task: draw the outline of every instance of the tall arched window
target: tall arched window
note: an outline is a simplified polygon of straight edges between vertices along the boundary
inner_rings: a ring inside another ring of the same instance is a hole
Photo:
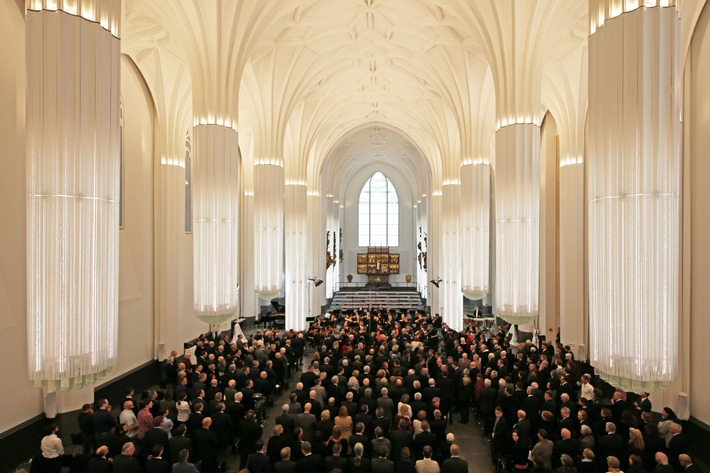
[[[366,182],[361,191],[359,201],[359,231],[358,246],[398,246],[399,238],[399,206],[397,192],[390,180],[378,171]]]

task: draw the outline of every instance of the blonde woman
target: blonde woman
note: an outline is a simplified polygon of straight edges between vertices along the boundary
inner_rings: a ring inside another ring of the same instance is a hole
[[[334,420],[335,426],[333,430],[335,433],[335,427],[338,427],[342,436],[347,440],[352,434],[353,424],[352,417],[348,413],[346,406],[341,406],[338,416]]]

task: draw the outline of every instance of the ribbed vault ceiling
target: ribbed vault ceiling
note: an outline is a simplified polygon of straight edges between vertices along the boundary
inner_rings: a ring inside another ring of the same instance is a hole
[[[567,73],[579,82],[583,47],[586,40],[587,1],[583,0],[234,0],[178,0],[158,2],[126,0],[126,16],[122,27],[123,49],[137,64],[154,94],[156,90],[183,87],[166,78],[178,63],[190,70],[191,95],[160,91],[165,100],[200,100],[193,104],[193,121],[214,112],[218,120],[232,123],[252,142],[240,144],[253,159],[278,157],[284,160],[287,179],[303,180],[315,189],[337,190],[362,163],[380,159],[401,160],[403,172],[410,174],[415,192],[426,193],[428,187],[457,176],[461,161],[482,156],[493,159],[491,145],[496,123],[496,91],[504,88],[511,104],[531,85],[506,83],[517,75],[535,77],[542,83],[537,114],[543,114],[542,97],[579,97],[579,84],[570,84]],[[165,117],[166,126],[184,127],[185,117]],[[580,100],[570,100],[574,109],[555,112],[579,117]],[[559,81],[565,89],[551,91]]]

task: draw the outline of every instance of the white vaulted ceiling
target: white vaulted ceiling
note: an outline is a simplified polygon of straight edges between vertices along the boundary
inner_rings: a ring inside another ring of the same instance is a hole
[[[224,123],[240,130],[240,145],[247,159],[284,159],[287,180],[306,181],[311,189],[337,190],[364,162],[381,159],[399,160],[404,174],[409,175],[415,192],[436,191],[443,181],[456,178],[461,162],[481,157],[494,161],[492,147],[494,130],[508,108],[520,110],[533,94],[531,115],[542,116],[550,107],[560,123],[568,123],[569,137],[561,137],[562,146],[576,147],[586,108],[586,57],[587,0],[169,0],[158,2],[126,0],[121,46],[141,70],[153,94],[162,102],[179,101],[181,105],[163,105],[165,128],[178,127],[170,136],[184,137],[185,116],[170,117],[192,106],[192,121]],[[326,165],[330,158],[339,164]]]

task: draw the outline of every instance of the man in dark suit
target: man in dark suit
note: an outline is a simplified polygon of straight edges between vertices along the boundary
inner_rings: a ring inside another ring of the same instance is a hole
[[[108,458],[109,449],[105,446],[101,446],[96,450],[95,454],[89,459],[88,466],[88,473],[112,473],[112,467],[111,463]]]
[[[167,432],[161,428],[163,417],[159,416],[153,419],[153,428],[146,431],[143,440],[144,450],[151,453],[156,445],[160,445],[166,455],[169,455],[169,440]]]
[[[283,434],[285,438],[290,438],[296,426],[296,422],[295,417],[289,414],[289,405],[285,403],[282,407],[282,413],[275,418],[275,424],[282,425],[283,429]]]
[[[271,459],[266,455],[265,451],[264,442],[260,439],[255,442],[256,452],[249,455],[247,460],[246,467],[250,473],[272,473],[273,471]]]
[[[341,455],[342,451],[342,444],[338,443],[334,443],[332,447],[332,455],[326,457],[324,462],[325,468],[326,473],[330,472],[335,469],[339,469],[343,473],[347,472],[348,463],[348,459]]]
[[[297,426],[303,430],[303,439],[310,442],[314,440],[316,428],[317,420],[314,414],[311,413],[311,403],[307,402],[304,407],[304,412],[296,415],[296,420]]]
[[[626,443],[621,435],[616,433],[616,425],[611,422],[607,422],[605,427],[606,429],[606,435],[600,435],[598,442],[598,448],[601,458],[605,458],[609,456],[613,456],[617,458],[624,458]]]
[[[211,430],[212,420],[209,416],[202,421],[202,427],[193,433],[192,438],[194,445],[194,461],[202,461],[201,473],[218,473],[218,439],[216,433]]]
[[[699,467],[693,463],[692,459],[689,455],[685,454],[681,454],[679,457],[679,463],[682,469],[682,473],[699,473]]]
[[[441,468],[441,473],[468,473],[468,465],[466,461],[460,458],[460,450],[457,444],[452,444],[450,448],[450,458],[444,460]]]
[[[296,462],[296,473],[318,473],[322,472],[324,463],[321,455],[312,453],[311,443],[307,441],[301,441],[301,449],[304,456]]]
[[[200,402],[193,404],[193,411],[186,422],[187,431],[187,435],[191,437],[195,431],[202,427],[202,422],[205,418],[203,412],[204,404]]]
[[[371,473],[395,473],[394,465],[394,461],[388,459],[389,452],[386,446],[381,446],[379,452],[377,452],[378,457],[371,459]]]
[[[503,415],[502,408],[499,406],[495,408],[495,420],[492,427],[492,431],[490,440],[491,454],[492,461],[496,466],[499,457],[505,457],[508,451],[509,439],[508,425]]]
[[[274,464],[274,473],[296,473],[297,466],[296,462],[291,460],[291,451],[290,447],[284,447],[280,453],[281,461]]]
[[[266,452],[267,457],[275,464],[280,460],[281,451],[284,447],[288,446],[290,442],[288,437],[285,436],[284,429],[281,424],[276,424],[273,429],[273,435],[268,440]]]
[[[147,473],[171,473],[172,469],[170,464],[163,457],[164,449],[160,444],[156,444],[151,451],[151,455],[146,461],[145,469]]]
[[[241,434],[239,443],[240,463],[239,470],[245,468],[247,459],[250,454],[256,452],[255,447],[256,441],[261,438],[263,430],[263,426],[256,422],[254,412],[251,410],[247,412],[244,420],[239,424],[239,430]]]
[[[413,439],[412,431],[409,430],[407,421],[403,419],[400,423],[399,429],[392,432],[390,437],[392,446],[391,459],[396,462],[400,460],[401,456],[401,452],[404,447],[410,448],[411,450]]]
[[[435,451],[438,445],[438,440],[436,435],[430,431],[430,426],[427,421],[423,421],[421,425],[423,430],[414,437],[414,457],[418,459],[423,458],[423,450],[425,446],[429,446]]]
[[[169,441],[169,458],[172,463],[177,463],[179,452],[184,449],[192,452],[192,440],[186,436],[186,426],[183,423],[174,430],[172,438]]]
[[[682,431],[682,426],[676,422],[670,425],[670,430],[672,436],[669,442],[667,451],[670,464],[674,467],[677,472],[681,472],[682,468],[678,458],[682,454],[689,454],[690,439]]]
[[[220,454],[222,454],[229,447],[233,446],[233,427],[231,418],[225,411],[227,406],[221,402],[216,405],[216,410],[212,415],[212,426],[211,428],[217,436],[218,440],[218,446]]]
[[[553,469],[558,469],[561,465],[561,455],[566,454],[575,459],[579,453],[579,444],[577,439],[571,437],[571,432],[567,429],[562,429],[561,434],[560,432],[561,439],[555,442],[553,449],[552,464]],[[606,459],[606,456],[601,457]]]
[[[517,411],[518,421],[514,424],[513,429],[518,431],[519,439],[527,443],[529,443],[531,439],[532,426],[530,420],[527,419],[526,412],[521,409]]]
[[[143,473],[143,469],[140,465],[138,461],[134,456],[135,452],[135,445],[130,441],[123,444],[120,455],[117,455],[113,460],[113,473]]]
[[[350,451],[353,451],[354,447],[358,442],[363,444],[365,453],[363,454],[367,457],[371,457],[371,443],[369,438],[365,434],[365,429],[364,424],[360,422],[355,425],[355,432],[349,437],[348,442],[350,447]]]

